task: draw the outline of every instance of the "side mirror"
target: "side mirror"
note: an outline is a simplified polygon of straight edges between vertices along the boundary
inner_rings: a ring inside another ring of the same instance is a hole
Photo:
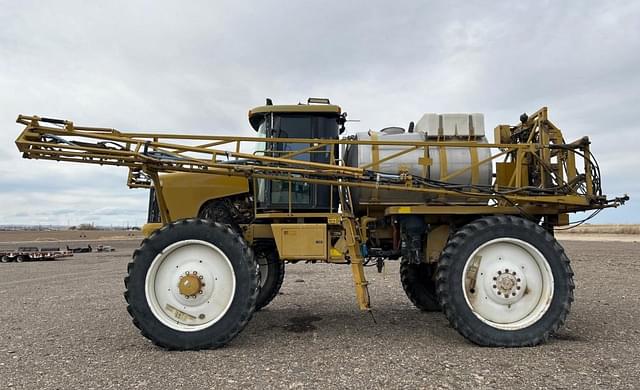
[[[347,121],[347,112],[343,112],[337,120],[337,122],[339,125],[339,133],[340,135],[346,130],[345,125],[345,124]]]

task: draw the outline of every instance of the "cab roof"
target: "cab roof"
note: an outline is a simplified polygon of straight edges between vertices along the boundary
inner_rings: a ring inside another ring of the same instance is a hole
[[[302,114],[307,113],[314,114],[319,113],[334,114],[337,116],[341,114],[341,110],[340,106],[329,104],[304,104],[300,103],[295,105],[265,105],[256,107],[249,110],[248,115],[251,126],[257,131],[260,124],[260,121],[265,114],[270,113],[283,113]]]

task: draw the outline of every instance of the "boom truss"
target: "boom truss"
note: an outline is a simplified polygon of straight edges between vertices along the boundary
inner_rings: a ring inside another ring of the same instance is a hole
[[[423,142],[341,139],[302,139],[122,132],[115,129],[77,126],[71,121],[33,116],[19,116],[17,122],[26,126],[15,142],[25,158],[76,162],[90,164],[124,166],[129,168],[128,186],[147,188],[159,184],[158,174],[164,172],[188,172],[329,185],[341,188],[361,187],[380,190],[424,192],[433,195],[436,200],[433,205],[417,205],[413,212],[430,213],[437,209],[453,213],[520,213],[556,214],[619,206],[626,198],[607,199],[601,192],[599,169],[590,151],[590,143],[587,137],[566,144],[560,130],[547,119],[547,108],[542,108],[516,126],[497,126],[495,143],[481,143],[470,140],[439,140]],[[435,181],[403,173],[393,174],[376,171],[374,164],[353,167],[345,165],[337,152],[338,148],[349,144],[368,145],[390,145],[401,147],[400,151],[381,160],[377,164],[429,147],[490,148],[493,152],[489,158],[478,160]],[[508,177],[497,180],[490,186],[451,184],[449,180],[488,163],[509,163],[512,168]],[[276,151],[270,147],[255,151],[255,144],[269,145],[278,143],[303,144],[302,149],[294,151]],[[477,200],[472,204],[438,204],[437,197],[458,196]],[[319,163],[295,158],[306,153],[330,153],[329,163]],[[402,212],[399,207],[389,207],[389,213]],[[486,200],[486,206],[478,206],[477,198]],[[536,182],[531,184],[530,175],[536,176]]]

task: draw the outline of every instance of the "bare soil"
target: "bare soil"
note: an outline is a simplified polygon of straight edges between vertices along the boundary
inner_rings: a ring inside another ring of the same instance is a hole
[[[593,235],[602,234],[616,234],[618,235],[623,234],[640,235],[640,225],[636,224],[583,224],[570,229],[564,230],[561,228],[558,229],[564,234],[589,234]]]
[[[424,313],[414,308],[405,296],[399,283],[397,262],[390,262],[382,274],[367,268],[374,316],[357,310],[348,266],[320,264],[289,264],[281,294],[268,307],[256,313],[246,329],[224,349],[195,352],[168,352],[157,348],[140,335],[127,314],[122,293],[126,264],[140,239],[103,241],[99,243],[115,246],[117,252],[81,254],[60,261],[0,264],[0,293],[3,302],[0,312],[0,388],[58,389],[161,388],[493,388],[636,388],[640,380],[640,299],[637,292],[640,288],[639,242],[563,241],[576,275],[576,298],[568,322],[558,335],[540,347],[515,349],[480,348],[465,341],[448,323],[442,313]],[[16,236],[1,234],[0,240],[16,241]],[[92,238],[77,245],[94,244]]]
[[[623,242],[640,242],[640,234],[627,234],[605,233],[574,233],[556,232],[555,235],[558,240],[577,241],[585,241],[608,242],[614,241]]]

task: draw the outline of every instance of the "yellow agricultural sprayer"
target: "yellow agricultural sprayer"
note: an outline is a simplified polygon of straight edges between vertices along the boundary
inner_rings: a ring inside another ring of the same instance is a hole
[[[170,349],[196,349],[223,346],[242,330],[254,313],[274,299],[282,283],[286,263],[319,261],[350,266],[358,305],[363,311],[370,308],[364,266],[383,267],[386,261],[399,260],[401,283],[410,301],[424,311],[443,311],[454,328],[472,342],[487,346],[526,346],[541,343],[562,326],[570,310],[574,290],[573,273],[564,250],[554,238],[554,227],[569,225],[569,213],[616,207],[629,198],[610,199],[602,194],[600,172],[587,137],[568,143],[558,128],[549,121],[546,108],[520,118],[519,124],[496,126],[492,144],[486,139],[483,114],[426,114],[406,128],[394,127],[342,136],[347,115],[326,99],[309,99],[307,104],[273,105],[268,98],[266,105],[249,110],[249,122],[257,134],[253,137],[122,132],[113,129],[76,126],[72,121],[20,115],[17,121],[26,127],[15,142],[25,158],[129,167],[128,186],[150,188],[149,222],[143,229],[147,236],[129,264],[125,295],[134,324],[155,344]]]

